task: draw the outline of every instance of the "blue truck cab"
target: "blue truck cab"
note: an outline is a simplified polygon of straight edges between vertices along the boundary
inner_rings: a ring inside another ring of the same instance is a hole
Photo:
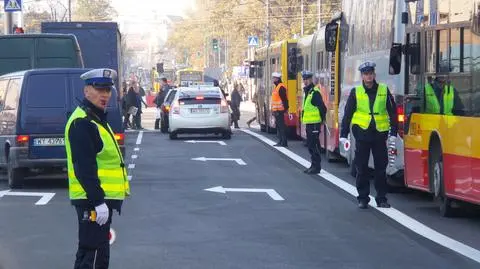
[[[7,74],[0,77],[0,167],[7,170],[8,185],[12,188],[22,188],[25,177],[41,174],[64,174],[66,170],[66,153],[64,145],[64,131],[67,120],[84,97],[84,81],[79,78],[81,74],[92,69],[74,68],[56,68],[54,69],[35,69]],[[117,91],[114,90],[107,109],[108,113],[108,121],[121,148],[123,155],[125,151],[124,144],[125,139]]]

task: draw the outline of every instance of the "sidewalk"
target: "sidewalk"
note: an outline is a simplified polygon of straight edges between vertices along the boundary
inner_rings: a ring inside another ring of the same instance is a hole
[[[254,103],[250,101],[240,102],[240,111],[249,112],[255,113],[256,112],[255,103]]]

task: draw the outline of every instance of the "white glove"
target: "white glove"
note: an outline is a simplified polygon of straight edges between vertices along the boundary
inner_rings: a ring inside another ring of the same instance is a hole
[[[339,140],[339,141],[343,146],[346,151],[348,151],[350,147],[350,142],[347,138],[341,137]]]
[[[108,222],[109,216],[109,211],[108,206],[104,203],[103,203],[100,205],[95,207],[96,215],[96,222],[101,226]]]

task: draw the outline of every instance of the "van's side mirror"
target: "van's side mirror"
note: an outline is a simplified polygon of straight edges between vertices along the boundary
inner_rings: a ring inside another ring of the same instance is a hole
[[[393,43],[391,48],[390,51],[389,70],[389,74],[391,75],[395,75],[399,74],[401,70],[402,52],[402,44],[397,43]]]
[[[336,50],[337,38],[338,28],[338,24],[334,22],[330,22],[332,23],[327,24],[325,30],[325,41],[326,51],[331,52],[335,52]]]

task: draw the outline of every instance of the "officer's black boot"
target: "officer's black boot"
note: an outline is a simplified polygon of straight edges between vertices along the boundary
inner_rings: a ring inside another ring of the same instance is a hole
[[[368,207],[368,202],[364,200],[362,200],[358,202],[358,207],[361,209],[367,209]]]

